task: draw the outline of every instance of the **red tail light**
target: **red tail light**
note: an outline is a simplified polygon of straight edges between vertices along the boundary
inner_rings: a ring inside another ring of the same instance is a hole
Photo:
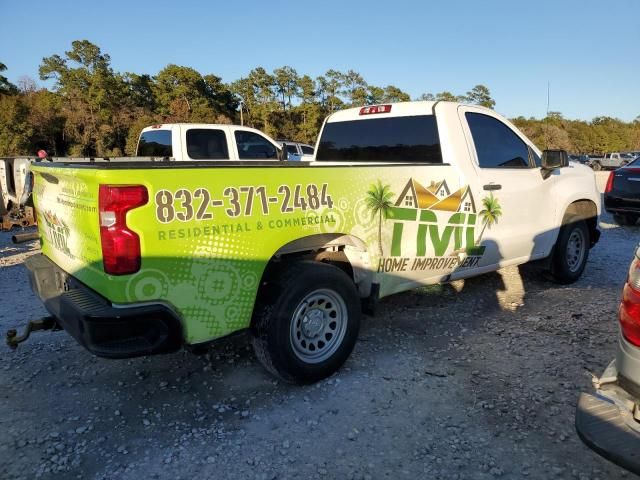
[[[99,185],[99,203],[100,229],[103,261],[105,273],[113,275],[122,275],[134,273],[140,269],[141,261],[140,240],[138,235],[127,227],[126,220],[126,215],[128,211],[148,203],[148,195],[146,187],[139,185],[130,186],[112,185]]]
[[[623,296],[621,304],[619,308],[619,320],[623,336],[631,343],[636,346],[640,346],[640,260],[637,256],[632,263],[627,281],[623,290]]]
[[[608,193],[612,191],[613,187],[614,176],[614,172],[612,170],[609,175],[605,188],[605,193]]]

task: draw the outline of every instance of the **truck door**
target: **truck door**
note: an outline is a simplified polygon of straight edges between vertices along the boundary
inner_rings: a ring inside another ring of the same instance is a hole
[[[555,210],[550,193],[553,178],[544,179],[536,165],[537,154],[530,144],[509,123],[490,111],[472,107],[460,106],[459,112],[474,172],[468,179],[475,201],[475,209],[478,216],[476,226],[476,244],[485,251],[479,264],[480,268],[496,264],[504,265],[544,257],[549,251],[553,235],[552,228]]]

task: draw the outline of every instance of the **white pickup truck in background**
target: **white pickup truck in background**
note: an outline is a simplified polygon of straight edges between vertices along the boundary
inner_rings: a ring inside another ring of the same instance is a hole
[[[593,169],[595,171],[599,171],[605,169],[616,169],[629,163],[631,159],[624,156],[620,153],[616,152],[610,152],[612,153],[607,153],[602,157],[590,157],[589,164]]]
[[[253,160],[279,160],[284,159],[281,144],[277,142],[258,130],[243,126],[219,124],[199,124],[178,123],[154,125],[146,128],[141,132],[136,153],[137,157],[162,157],[171,158],[177,161],[210,160],[234,160],[238,161]]]

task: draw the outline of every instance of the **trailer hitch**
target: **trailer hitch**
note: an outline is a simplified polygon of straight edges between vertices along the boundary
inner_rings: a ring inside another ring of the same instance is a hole
[[[42,330],[57,330],[61,329],[52,315],[35,320],[30,320],[23,334],[18,335],[16,329],[11,329],[6,332],[6,342],[9,347],[14,350],[17,348],[18,344],[27,340],[32,332]]]

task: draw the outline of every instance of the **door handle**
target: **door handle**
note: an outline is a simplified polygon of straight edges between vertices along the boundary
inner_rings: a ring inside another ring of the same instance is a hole
[[[501,186],[500,184],[496,184],[490,183],[492,184],[487,184],[483,186],[483,189],[487,191],[501,190]]]

